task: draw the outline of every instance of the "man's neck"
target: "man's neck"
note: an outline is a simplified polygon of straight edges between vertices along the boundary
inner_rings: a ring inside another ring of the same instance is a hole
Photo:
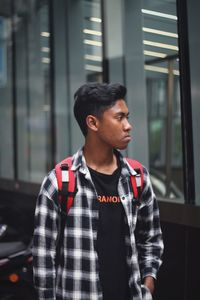
[[[112,174],[117,168],[117,159],[113,149],[111,148],[106,148],[100,149],[97,147],[93,147],[86,142],[83,151],[86,162],[89,167],[99,172],[107,174]]]

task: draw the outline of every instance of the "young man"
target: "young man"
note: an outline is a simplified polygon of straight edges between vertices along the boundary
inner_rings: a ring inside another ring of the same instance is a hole
[[[144,183],[139,205],[135,200],[129,176],[136,173],[119,151],[126,148],[131,139],[130,132],[132,128],[128,120],[129,112],[125,100],[126,88],[119,84],[100,84],[92,83],[81,86],[75,94],[74,114],[85,138],[85,145],[73,157],[72,169],[75,173],[77,191],[72,205],[66,218],[59,262],[55,264],[57,238],[59,234],[59,208],[57,204],[58,192],[58,187],[54,169],[50,172],[43,182],[36,206],[34,240],[33,245],[35,285],[40,299],[84,300],[137,300],[152,299],[151,295],[154,290],[154,283],[161,261],[163,246],[159,217],[158,205],[154,195],[147,170],[143,166],[144,178]]]

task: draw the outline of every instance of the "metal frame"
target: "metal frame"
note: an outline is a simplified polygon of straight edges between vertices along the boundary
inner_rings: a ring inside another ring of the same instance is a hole
[[[192,119],[191,96],[190,73],[189,58],[188,35],[187,13],[187,9],[186,0],[177,0],[178,31],[179,39],[179,48],[180,70],[180,90],[181,94],[182,122],[183,151],[183,157],[184,159],[183,163],[184,171],[184,176],[185,202],[189,204],[195,204],[195,195],[194,172],[194,161],[193,140]]]
[[[106,29],[105,28],[105,24],[103,20],[105,19],[105,7],[104,0],[102,0],[100,1],[101,11],[101,17],[102,21],[101,25],[102,33],[102,65],[103,69],[102,76],[103,82],[109,83],[109,64],[108,60],[107,60],[105,55],[106,51],[105,44],[105,33]]]
[[[55,97],[54,78],[55,71],[54,64],[54,32],[53,28],[54,30],[53,5],[53,1],[51,0],[49,2],[49,25],[50,33],[51,33],[49,42],[50,42],[50,91],[50,107],[51,111],[50,118],[50,123],[51,143],[51,161],[50,165],[52,168],[55,164],[56,160],[56,130],[55,111]]]
[[[14,176],[14,180],[17,180],[18,178],[18,165],[17,161],[18,155],[17,133],[17,125],[16,127],[17,121],[17,114],[16,110],[17,108],[16,89],[16,50],[15,46],[16,44],[15,37],[15,33],[14,29],[15,27],[14,20],[13,15],[14,17],[14,0],[12,0],[11,5],[11,23],[12,29],[11,27],[12,45],[12,106],[13,104],[12,111],[12,115],[13,121],[12,119],[13,125],[13,160]]]

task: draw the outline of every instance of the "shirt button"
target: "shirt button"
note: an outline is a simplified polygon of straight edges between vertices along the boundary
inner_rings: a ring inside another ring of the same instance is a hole
[[[125,196],[122,196],[121,199],[124,200],[125,200]]]

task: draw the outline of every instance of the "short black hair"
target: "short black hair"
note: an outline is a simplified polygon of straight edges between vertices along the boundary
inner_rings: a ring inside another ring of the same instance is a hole
[[[75,92],[74,97],[75,101],[74,106],[74,115],[77,121],[84,136],[88,135],[87,134],[87,130],[86,117],[89,115],[93,115],[97,117],[101,116],[105,110],[111,107],[115,104],[117,100],[121,99],[125,100],[126,91],[126,87],[119,83],[110,84],[104,83],[87,83],[83,85]]]

